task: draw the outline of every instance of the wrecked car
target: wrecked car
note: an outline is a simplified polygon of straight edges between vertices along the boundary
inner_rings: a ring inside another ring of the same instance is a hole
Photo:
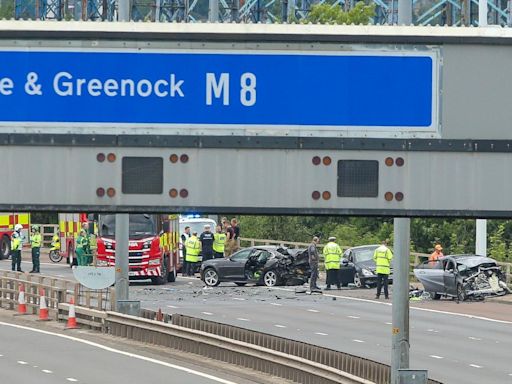
[[[481,299],[487,296],[497,296],[504,295],[511,292],[507,286],[505,280],[505,275],[495,260],[490,258],[476,255],[448,255],[440,258],[434,261],[426,261],[415,267],[414,274],[423,285],[425,291],[429,293],[434,300],[438,300],[443,296],[453,297],[458,300],[475,299]]]
[[[243,286],[250,282],[259,285],[273,286],[280,285],[301,285],[307,282],[310,276],[310,271],[307,250],[289,249],[273,246],[257,246],[243,249],[235,253],[228,258],[218,259],[214,259],[203,262],[200,269],[201,278],[205,285],[211,287],[216,286],[222,282],[233,282],[239,286]]]

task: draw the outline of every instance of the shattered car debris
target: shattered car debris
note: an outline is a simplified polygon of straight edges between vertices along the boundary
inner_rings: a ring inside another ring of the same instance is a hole
[[[248,283],[263,284],[267,286],[284,285],[301,285],[307,282],[310,276],[310,271],[307,250],[293,249],[289,249],[273,246],[257,246],[240,250],[228,258],[208,260],[202,264],[200,270],[201,278],[206,285],[211,287],[216,286],[221,282],[233,282],[238,285],[242,286]]]
[[[506,286],[505,276],[500,267],[494,259],[476,255],[449,255],[441,258],[435,261],[426,261],[415,267],[414,274],[423,285],[426,292],[428,292],[433,299],[437,300],[442,296],[448,296],[457,298],[458,300],[475,299],[480,299],[486,296],[499,296],[511,293],[510,289]]]

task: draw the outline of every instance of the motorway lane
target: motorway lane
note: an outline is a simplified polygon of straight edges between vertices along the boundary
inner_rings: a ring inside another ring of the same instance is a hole
[[[229,379],[220,370],[214,374],[204,373],[205,368],[164,361],[117,349],[95,342],[83,339],[74,331],[66,335],[45,331],[39,331],[18,325],[0,322],[0,370],[2,383],[34,383],[51,384],[75,382],[80,383],[112,383],[135,384],[145,383],[216,384],[252,383],[245,379]]]
[[[334,291],[331,295],[313,296],[295,294],[293,288],[237,287],[231,284],[224,284],[213,289],[204,289],[199,279],[179,277],[176,283],[163,286],[153,286],[147,283],[132,284],[130,288],[130,299],[141,300],[143,308],[159,309],[171,313],[181,313],[222,322],[320,345],[384,362],[389,364],[391,343],[391,309],[390,302],[338,297],[362,291]],[[512,305],[489,303],[466,303],[458,305],[450,301],[416,303],[411,309],[411,367],[429,369],[430,375],[447,383],[512,383],[512,372],[507,355],[511,349]],[[71,270],[64,264],[51,264],[45,267],[46,272],[71,278]],[[474,318],[464,314],[485,316],[488,311],[497,321]],[[462,315],[444,313],[443,311],[458,312]],[[338,296],[334,302],[333,296]]]

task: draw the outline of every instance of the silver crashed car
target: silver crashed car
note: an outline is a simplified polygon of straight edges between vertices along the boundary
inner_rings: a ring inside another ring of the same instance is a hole
[[[425,261],[414,268],[414,273],[417,278],[423,285],[426,292],[428,292],[433,299],[437,300],[444,296],[454,297],[458,300],[464,300],[472,298],[481,299],[486,296],[494,296],[504,295],[511,292],[507,286],[505,280],[505,275],[495,260],[490,258],[476,255],[449,255],[441,258],[435,261]]]

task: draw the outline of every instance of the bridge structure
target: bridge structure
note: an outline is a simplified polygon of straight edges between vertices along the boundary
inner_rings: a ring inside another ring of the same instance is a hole
[[[275,23],[288,22],[301,22],[308,14],[312,5],[328,2],[334,7],[341,7],[345,10],[350,10],[355,4],[356,0],[218,0],[218,21],[230,23],[235,22]],[[7,0],[13,4],[14,11],[12,16],[19,19],[115,21],[118,16],[118,2],[114,0]],[[147,22],[203,22],[208,20],[209,4],[208,0],[130,0],[131,20]],[[478,26],[478,0],[413,0],[413,25]],[[503,26],[512,26],[512,0],[488,0],[488,23]],[[369,0],[376,4],[376,15],[373,21],[376,24],[397,24],[398,0]]]

